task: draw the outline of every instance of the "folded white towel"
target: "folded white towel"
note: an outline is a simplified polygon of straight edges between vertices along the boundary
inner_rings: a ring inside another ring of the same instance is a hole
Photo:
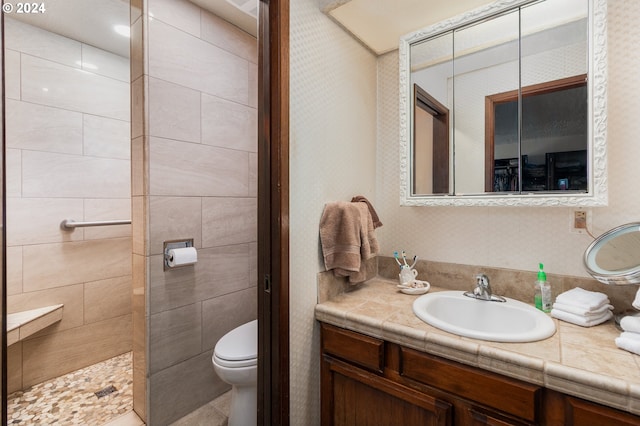
[[[620,335],[619,337],[636,341],[640,341],[640,333],[631,332],[625,331],[623,331]]]
[[[632,306],[636,309],[640,310],[640,288],[639,288],[636,294],[634,301],[632,302]]]
[[[602,323],[612,318],[613,316],[612,312],[608,310],[605,313],[598,317],[588,317],[577,315],[571,313],[556,309],[551,309],[551,316],[558,319],[578,325],[584,327],[589,327],[597,325]]]
[[[624,331],[629,332],[640,333],[640,316],[629,315],[624,317],[620,321],[620,325]]]
[[[596,317],[606,313],[607,310],[613,310],[614,308],[611,304],[606,304],[599,308],[593,310],[585,309],[581,307],[555,302],[552,307],[554,309],[563,310],[563,311],[578,315],[582,315],[588,317]]]
[[[619,337],[615,339],[616,346],[621,349],[631,352],[635,354],[640,355],[640,334],[636,333],[627,332],[623,332]]]
[[[603,293],[588,291],[578,287],[577,287],[560,294],[556,298],[556,302],[558,302],[566,305],[570,305],[586,309],[587,310],[593,310],[598,309],[605,305],[610,303],[607,295]]]

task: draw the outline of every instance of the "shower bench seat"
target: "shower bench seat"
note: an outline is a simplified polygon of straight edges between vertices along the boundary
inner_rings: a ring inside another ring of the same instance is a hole
[[[7,347],[26,338],[31,335],[61,320],[63,312],[63,304],[49,306],[30,310],[7,314]]]

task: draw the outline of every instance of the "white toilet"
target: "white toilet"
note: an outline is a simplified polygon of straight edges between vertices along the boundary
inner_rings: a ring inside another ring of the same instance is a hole
[[[216,344],[212,358],[214,369],[218,376],[225,382],[232,385],[231,403],[228,426],[255,426],[257,422],[257,352],[258,328],[257,319],[233,329],[223,336]]]

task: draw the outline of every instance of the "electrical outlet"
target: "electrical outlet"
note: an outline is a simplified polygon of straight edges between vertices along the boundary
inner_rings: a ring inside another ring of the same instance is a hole
[[[585,211],[575,211],[574,214],[574,226],[573,224],[574,229],[586,229],[587,227],[587,212]]]
[[[586,210],[577,210],[573,212],[573,231],[581,233],[586,232],[588,225],[587,220],[588,218]]]

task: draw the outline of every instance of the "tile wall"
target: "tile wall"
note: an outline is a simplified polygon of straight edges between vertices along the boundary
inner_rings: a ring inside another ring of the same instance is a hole
[[[208,12],[185,0],[132,1],[132,92],[133,102],[132,141],[134,328],[134,409],[149,424],[169,424],[231,389],[214,374],[211,360],[214,345],[225,333],[257,317],[257,218],[256,214],[257,120],[257,40]],[[163,241],[193,238],[199,255],[197,265],[163,271]]]
[[[5,16],[6,81],[7,271],[8,312],[12,313],[60,303],[64,304],[63,318],[60,322],[8,348],[8,391],[12,392],[131,350],[131,227],[127,225],[98,228],[79,228],[72,231],[61,230],[60,225],[63,219],[92,220],[130,219],[130,180],[129,63],[128,59],[40,29]]]

